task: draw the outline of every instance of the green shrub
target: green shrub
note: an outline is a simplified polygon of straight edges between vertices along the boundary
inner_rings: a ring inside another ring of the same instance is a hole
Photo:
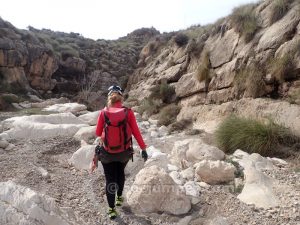
[[[158,84],[151,89],[151,93],[149,97],[149,98],[156,99],[161,99],[163,103],[167,103],[167,104],[172,102],[174,98],[175,92],[175,88],[169,85],[166,81],[162,81],[161,84]]]
[[[280,144],[286,144],[294,142],[296,139],[287,129],[282,126],[275,124],[273,121],[269,120],[268,123],[263,123],[256,120],[250,119],[240,118],[235,116],[231,116],[226,119],[222,122],[218,128],[215,133],[218,146],[226,153],[233,153],[235,150],[240,149],[249,153],[258,153],[264,156],[271,156],[275,154]]]
[[[234,174],[236,178],[240,178],[244,179],[244,174],[243,169],[237,161],[232,160],[232,158],[227,158],[225,161],[232,164],[234,167],[235,165],[236,170],[235,170]]]
[[[259,28],[258,24],[258,20],[255,14],[254,9],[255,5],[251,4],[241,6],[237,8],[236,7],[230,17],[234,27],[237,32],[244,37],[245,42],[250,42],[253,38],[256,32]]]
[[[163,108],[162,109],[159,114],[159,118],[158,123],[159,125],[163,125],[167,126],[176,121],[176,118],[180,111],[180,107],[179,106],[174,104],[169,104],[171,105],[168,105]]]
[[[69,45],[65,44],[63,44],[58,47],[58,51],[62,53],[61,54],[64,60],[68,57],[79,57],[79,52],[75,49]]]
[[[293,58],[289,55],[285,55],[284,57],[278,58],[273,59],[270,63],[269,70],[269,72],[273,75],[277,82],[282,83],[287,79],[294,76],[293,75],[294,69],[295,67],[293,62]]]
[[[197,69],[196,73],[196,77],[199,82],[203,82],[204,81],[209,83],[210,79],[211,81],[210,72],[211,64],[210,66],[209,52],[205,52]]]
[[[272,24],[279,20],[287,13],[290,8],[290,3],[294,1],[292,0],[275,0],[273,4],[272,3],[270,19],[271,24]]]
[[[178,33],[174,38],[174,40],[178,47],[181,47],[187,44],[189,40],[189,38],[186,34],[182,33]]]

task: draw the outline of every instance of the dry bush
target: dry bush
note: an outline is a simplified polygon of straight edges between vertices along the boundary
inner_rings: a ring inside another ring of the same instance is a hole
[[[171,124],[176,121],[176,118],[180,111],[180,107],[178,105],[174,104],[170,104],[161,109],[160,114],[159,112],[158,123],[159,125],[163,125],[167,126]]]
[[[171,103],[174,99],[175,91],[174,87],[170,86],[166,81],[163,81],[159,84],[158,84],[151,89],[151,93],[149,97],[151,99],[158,99],[162,100],[163,103]]]
[[[86,103],[89,102],[89,99],[94,88],[95,88],[98,81],[101,80],[101,75],[100,71],[93,71],[92,73],[87,75],[85,73],[82,80],[80,84],[81,84],[80,91],[78,95],[79,96],[79,100]]]
[[[243,36],[246,43],[250,42],[253,38],[257,30],[259,29],[258,20],[256,16],[254,11],[255,5],[253,4],[249,4],[247,5],[241,6],[234,9],[233,13],[231,14],[230,18],[236,31],[242,36]]]
[[[293,59],[290,55],[286,55],[280,58],[275,58],[270,62],[268,70],[274,77],[278,83],[282,83],[286,80],[291,78],[293,75],[295,67],[293,60]]]
[[[234,82],[234,86],[237,96],[242,97],[251,97],[255,98],[263,96],[265,92],[266,85],[263,78],[264,74],[264,70],[259,64],[255,63],[247,68],[242,69],[238,71],[235,77]]]
[[[294,1],[292,0],[275,0],[272,5],[271,10],[270,20],[271,24],[272,24],[279,20],[289,11],[290,7],[290,4]]]
[[[211,81],[210,73],[211,63],[210,65],[209,53],[207,52],[205,52],[197,69],[196,74],[195,74],[197,79],[199,82],[203,82],[204,81],[209,83],[210,79]]]
[[[142,114],[147,113],[147,115],[151,116],[152,115],[158,113],[161,106],[161,103],[158,101],[153,99],[147,98],[146,98],[142,100],[139,107],[137,111],[142,115]]]
[[[184,120],[176,121],[170,125],[168,129],[170,133],[176,131],[182,131],[188,128],[192,123],[192,119],[182,119]]]

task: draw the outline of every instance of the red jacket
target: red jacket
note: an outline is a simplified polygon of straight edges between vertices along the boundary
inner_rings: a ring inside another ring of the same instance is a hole
[[[128,118],[127,120],[130,127],[132,131],[132,133],[136,140],[142,150],[146,149],[146,145],[142,137],[136,121],[136,119],[132,110],[129,109],[128,112]],[[103,133],[105,122],[103,110],[101,110],[98,119],[96,129],[96,135],[100,137],[101,137],[102,141],[104,141],[104,135],[103,137],[104,131]],[[111,107],[106,108],[110,111],[113,111],[118,109],[122,107],[122,103],[121,102],[117,102]]]

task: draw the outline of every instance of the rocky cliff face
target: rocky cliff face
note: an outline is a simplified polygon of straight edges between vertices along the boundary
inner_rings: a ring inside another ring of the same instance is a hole
[[[190,39],[186,44],[180,47],[172,39],[164,44],[160,39],[156,40],[158,47],[151,52],[147,51],[149,44],[143,50],[140,57],[141,66],[130,79],[129,85],[131,89],[130,94],[135,95],[140,99],[149,96],[149,89],[163,79],[176,88],[176,95],[182,100],[194,98],[193,104],[206,103],[215,103],[219,104],[230,100],[248,97],[278,96],[282,97],[287,96],[295,89],[299,89],[300,67],[300,12],[299,0],[289,4],[289,9],[283,17],[270,25],[270,15],[275,1],[265,1],[258,5],[251,6],[256,19],[256,31],[250,41],[245,39],[237,29],[231,16],[220,21],[216,24],[204,27],[194,27],[182,32]],[[208,56],[208,68],[207,77],[201,78],[201,68],[206,62]],[[282,64],[282,68],[277,68],[277,70],[283,70],[290,65],[290,71],[283,71],[281,79],[277,77],[278,73],[274,64]],[[285,64],[281,60],[286,57],[290,60]],[[242,6],[239,10],[243,10],[248,6]],[[257,91],[253,86],[260,87]]]
[[[300,103],[300,1],[283,1],[286,11],[278,16],[276,1],[264,1],[258,4],[243,6],[235,9],[232,15],[218,21],[214,24],[202,27],[197,26],[181,32],[182,37],[168,40],[159,38],[145,46],[140,55],[139,67],[129,81],[127,86],[130,88],[129,95],[135,97],[140,100],[149,97],[152,88],[164,79],[175,88],[176,95],[182,108],[180,114],[177,119],[191,118],[195,121],[209,113],[213,108],[217,110],[218,105],[246,98],[256,98],[263,97],[287,100],[291,103]],[[216,117],[207,118],[207,120],[220,118],[220,116],[237,111],[242,111],[241,108],[229,110],[219,113]],[[261,110],[265,104],[270,105],[266,102],[261,102]],[[274,13],[278,17],[274,20]],[[298,113],[296,118],[300,118]],[[293,119],[288,123],[292,123]]]
[[[93,81],[95,83],[92,89],[89,89],[90,94],[94,92],[97,98],[113,83],[117,83],[123,85],[126,83],[128,75],[132,73],[137,63],[139,52],[148,40],[159,32],[154,29],[139,29],[116,41],[96,40],[87,39],[76,33],[72,33],[68,34],[44,29],[40,30],[30,27],[29,30],[19,30],[9,23],[0,18],[0,79],[1,93],[9,92],[7,93],[25,94],[29,92],[44,96],[60,95],[64,94],[70,97],[76,95],[80,92]]]

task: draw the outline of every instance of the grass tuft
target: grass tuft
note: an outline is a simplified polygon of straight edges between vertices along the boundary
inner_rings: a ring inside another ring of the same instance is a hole
[[[209,58],[209,53],[207,52],[205,52],[201,62],[198,67],[196,74],[196,77],[199,82],[204,82],[202,81],[209,82],[211,79],[210,74],[210,70],[211,66]]]
[[[290,7],[290,3],[294,2],[292,1],[294,0],[275,0],[273,4],[272,3],[271,12],[270,20],[271,24],[272,24],[284,17],[285,14],[289,11]]]
[[[253,38],[257,30],[259,29],[258,20],[255,14],[254,9],[255,5],[253,4],[249,4],[247,5],[241,6],[234,9],[233,12],[230,17],[233,24],[233,26],[238,33],[242,36],[243,36],[246,43],[250,42]]]
[[[268,119],[268,123],[263,123],[257,120],[241,118],[236,116],[230,116],[222,122],[218,128],[215,133],[218,146],[226,153],[232,153],[238,149],[240,149],[249,153],[258,153],[264,156],[272,156],[276,154],[279,146],[282,145],[290,145],[298,139],[293,135],[284,127],[276,124],[272,121]]]

